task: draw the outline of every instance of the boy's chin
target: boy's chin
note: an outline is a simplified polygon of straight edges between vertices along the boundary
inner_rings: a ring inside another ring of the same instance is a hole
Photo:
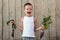
[[[29,16],[31,16],[31,14],[26,15]]]

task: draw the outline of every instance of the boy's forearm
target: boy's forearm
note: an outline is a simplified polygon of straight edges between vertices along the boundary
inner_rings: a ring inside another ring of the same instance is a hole
[[[23,26],[18,26],[17,24],[17,27],[21,30],[23,30]]]
[[[35,27],[34,30],[35,32],[41,29],[40,27]]]
[[[18,28],[21,30],[23,30],[23,27],[21,26]]]
[[[41,30],[41,27],[39,27],[35,29],[36,31]]]
[[[45,29],[43,25],[37,28],[35,28],[36,31],[40,30],[44,30]]]

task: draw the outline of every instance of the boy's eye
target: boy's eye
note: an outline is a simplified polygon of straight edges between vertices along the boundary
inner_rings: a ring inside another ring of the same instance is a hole
[[[30,10],[32,10],[31,8]]]
[[[33,10],[31,9],[26,9],[29,10]]]
[[[27,8],[27,10],[28,10],[28,9]]]

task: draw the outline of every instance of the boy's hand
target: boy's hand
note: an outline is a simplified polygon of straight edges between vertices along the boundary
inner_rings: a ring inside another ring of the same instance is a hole
[[[10,23],[13,24],[14,22],[15,21],[11,20]]]
[[[40,30],[44,30],[45,28],[43,24],[40,28]]]

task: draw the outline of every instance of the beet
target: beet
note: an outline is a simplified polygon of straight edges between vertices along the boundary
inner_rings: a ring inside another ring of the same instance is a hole
[[[41,40],[44,35],[44,31],[42,30],[41,30],[40,34],[40,38]]]

